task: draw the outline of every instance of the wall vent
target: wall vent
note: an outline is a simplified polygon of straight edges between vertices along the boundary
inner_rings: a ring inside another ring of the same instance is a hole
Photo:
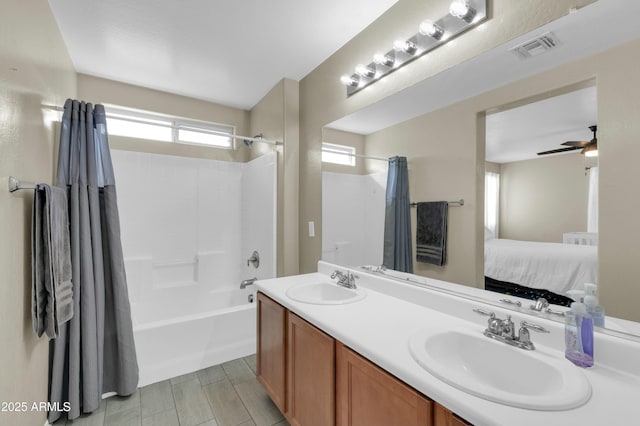
[[[510,49],[510,51],[520,58],[528,58],[540,55],[556,47],[561,44],[557,37],[551,32],[544,33],[536,38],[520,44]]]

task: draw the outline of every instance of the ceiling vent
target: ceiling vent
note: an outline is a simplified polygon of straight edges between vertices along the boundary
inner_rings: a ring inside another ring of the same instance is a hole
[[[536,38],[523,43],[510,49],[510,51],[520,58],[528,58],[540,55],[548,51],[557,47],[561,43],[552,32],[548,32]]]

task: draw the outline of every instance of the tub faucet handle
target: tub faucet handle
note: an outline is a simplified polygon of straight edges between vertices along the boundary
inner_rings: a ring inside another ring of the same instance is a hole
[[[258,268],[260,260],[258,251],[256,251],[254,250],[250,258],[248,259],[247,260],[247,267],[251,264],[255,267],[253,268]]]

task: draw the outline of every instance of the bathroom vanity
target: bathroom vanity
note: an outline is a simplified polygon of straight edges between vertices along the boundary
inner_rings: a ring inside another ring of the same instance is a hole
[[[317,273],[258,281],[258,317],[257,372],[259,381],[292,425],[431,425],[435,426],[468,425],[610,424],[637,417],[634,408],[640,398],[640,369],[633,361],[640,358],[640,342],[596,333],[596,366],[587,370],[580,369],[564,359],[564,331],[561,323],[506,310],[450,293],[460,286],[438,282],[432,287],[414,285],[358,270],[350,270],[359,276],[356,290],[338,286],[330,275],[336,270],[347,271],[342,267],[320,262]],[[488,319],[475,313],[474,309],[494,312],[499,318],[511,314],[515,323],[525,320],[550,330],[548,334],[531,333],[536,350],[528,351],[483,336]]]

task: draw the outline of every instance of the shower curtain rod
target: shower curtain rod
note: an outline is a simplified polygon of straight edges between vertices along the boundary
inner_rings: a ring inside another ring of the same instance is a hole
[[[167,128],[178,130],[179,129],[183,129],[199,133],[211,134],[215,135],[224,136],[245,141],[257,142],[264,143],[276,146],[284,144],[280,141],[275,141],[263,138],[261,134],[253,137],[242,136],[214,130],[190,128],[189,126],[180,126],[161,124],[133,118],[120,116],[116,116],[106,113],[106,117],[140,124],[144,124]],[[61,112],[63,112],[64,108],[57,106],[44,106],[45,109]]]
[[[360,158],[383,161],[388,162],[389,160],[390,159],[379,157],[371,156],[359,154],[354,154],[336,150],[334,150],[326,148],[322,148],[322,152],[327,152],[332,153],[349,156],[359,158]]]

